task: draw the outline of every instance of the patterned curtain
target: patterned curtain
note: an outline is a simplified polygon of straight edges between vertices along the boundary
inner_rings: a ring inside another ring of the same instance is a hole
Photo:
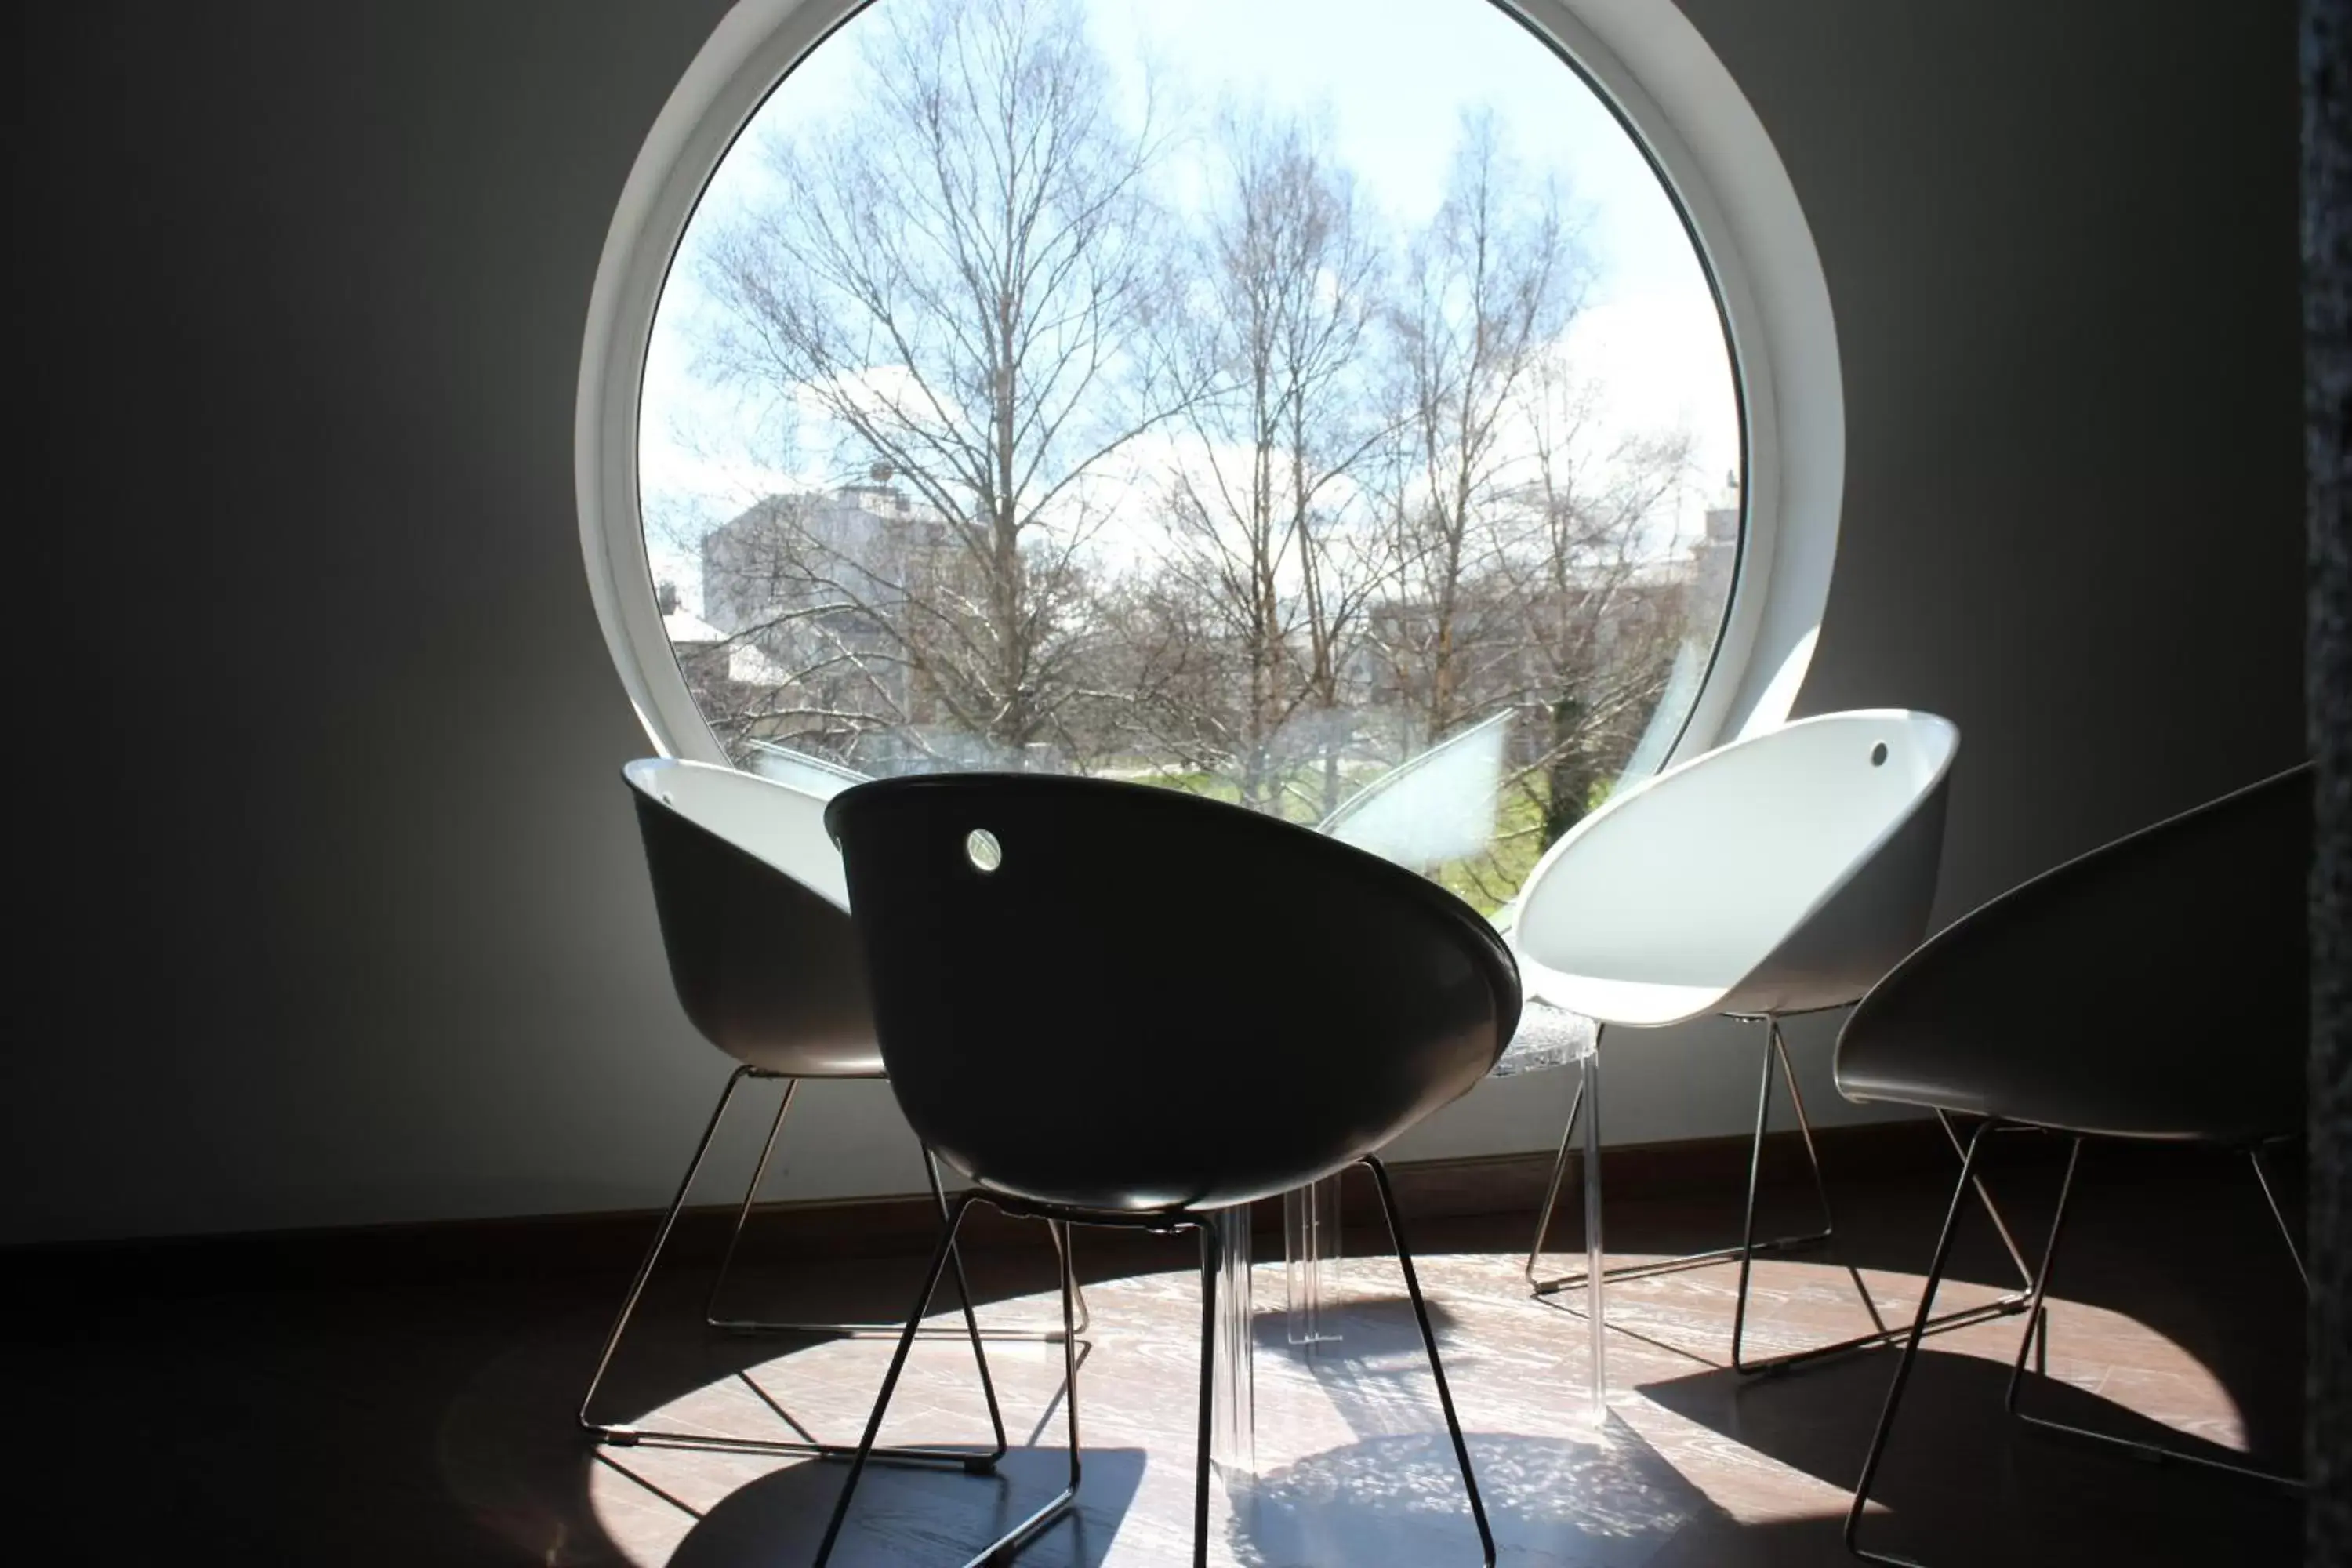
[[[2352,909],[2352,532],[2347,529],[2347,500],[2352,494],[2352,444],[2347,444],[2347,414],[2352,414],[2352,69],[2346,54],[2352,38],[2352,0],[2303,0],[2302,34],[2306,482],[2309,529],[2308,700],[2310,745],[2317,766],[2315,850],[2312,885],[2312,1039],[2308,1222],[2312,1287],[2307,1394],[2308,1564],[2315,1568],[2352,1563],[2352,936],[2346,924]]]

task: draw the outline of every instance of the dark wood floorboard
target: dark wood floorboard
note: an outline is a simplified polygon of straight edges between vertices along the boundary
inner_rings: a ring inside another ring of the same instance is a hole
[[[840,1480],[837,1467],[586,1445],[572,1427],[572,1405],[634,1258],[603,1267],[387,1279],[169,1270],[145,1280],[52,1274],[15,1281],[0,1366],[13,1400],[8,1555],[12,1562],[727,1565],[805,1563]],[[1527,1215],[1425,1223],[1414,1237],[1507,1564],[1672,1568],[1843,1563],[1838,1521],[1893,1364],[1885,1352],[1757,1383],[1724,1369],[1733,1271],[1720,1267],[1615,1288],[1611,1299],[1612,1420],[1600,1436],[1581,1422],[1585,1332],[1578,1297],[1529,1300],[1517,1280]],[[2060,1276],[2045,1407],[2070,1419],[2294,1465],[2302,1321],[2293,1274],[2242,1165],[2195,1154],[2090,1156]],[[2013,1320],[1931,1341],[1884,1475],[1875,1540],[1934,1563],[2289,1563],[2296,1559],[2298,1504],[2258,1487],[2023,1431],[2000,1410]],[[1339,1342],[1302,1360],[1271,1340],[1261,1360],[1259,1478],[1235,1502],[1220,1496],[1213,1560],[1262,1568],[1472,1563],[1474,1541],[1393,1263],[1352,1231]],[[1097,1323],[1080,1376],[1087,1507],[1023,1559],[1039,1568],[1121,1568],[1187,1562],[1197,1310],[1191,1242],[1081,1233]],[[699,1330],[700,1269],[657,1281],[608,1395],[619,1415],[780,1432],[748,1381],[826,1437],[855,1438],[888,1349],[879,1342],[731,1339]],[[1058,1350],[999,1343],[991,1357],[1017,1444],[999,1479],[908,1469],[871,1471],[840,1564],[952,1563],[1055,1489],[1063,1469]],[[1768,1347],[1848,1332],[1866,1322],[1842,1263],[1853,1265],[1889,1313],[1909,1310],[1947,1190],[1908,1177],[1843,1194],[1839,1250],[1760,1266],[1756,1331]],[[748,1307],[879,1318],[904,1311],[919,1264],[909,1257],[763,1261],[744,1277]],[[979,1442],[984,1434],[967,1348],[936,1341],[919,1349],[888,1429],[899,1440]],[[1713,1205],[1611,1195],[1612,1256],[1654,1256],[1730,1239],[1737,1194]],[[970,1260],[991,1321],[1041,1321],[1050,1310],[1050,1252],[1034,1247]],[[2030,1249],[2039,1250],[2056,1168],[2036,1152],[1995,1170],[1996,1188]],[[2005,1284],[2005,1258],[1973,1216],[1956,1266],[1956,1300],[1983,1299]],[[1801,1223],[1806,1194],[1780,1192],[1772,1219]],[[1260,1309],[1279,1307],[1279,1268],[1259,1268]]]

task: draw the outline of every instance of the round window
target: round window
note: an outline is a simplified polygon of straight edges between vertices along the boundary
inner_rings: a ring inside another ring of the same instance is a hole
[[[1488,0],[872,0],[803,47],[710,162],[662,275],[637,383],[635,521],[652,605],[695,715],[735,764],[829,791],[849,778],[940,770],[1040,769],[1153,782],[1316,824],[1431,873],[1488,910],[1507,900],[1542,850],[1626,777],[1662,765],[1698,705],[1729,616],[1749,518],[1742,384],[1717,279],[1685,207],[1618,107],[1552,39]]]

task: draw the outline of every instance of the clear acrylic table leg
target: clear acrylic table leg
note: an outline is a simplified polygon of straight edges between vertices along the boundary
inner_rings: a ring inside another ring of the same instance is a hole
[[[1286,1338],[1294,1347],[1334,1341],[1340,1337],[1328,1330],[1323,1318],[1323,1305],[1336,1296],[1341,1251],[1341,1181],[1335,1176],[1286,1194],[1284,1198],[1286,1247]]]
[[[1231,1486],[1236,1479],[1255,1475],[1253,1306],[1251,1282],[1250,1210],[1245,1206],[1226,1212],[1221,1230],[1222,1258],[1218,1280],[1216,1363],[1213,1386],[1213,1459]]]
[[[1584,1094],[1584,1199],[1587,1258],[1586,1289],[1590,1340],[1589,1415],[1595,1426],[1604,1425],[1607,1418],[1605,1351],[1605,1251],[1602,1231],[1601,1111],[1599,1060],[1598,1048],[1588,1048],[1581,1063]]]

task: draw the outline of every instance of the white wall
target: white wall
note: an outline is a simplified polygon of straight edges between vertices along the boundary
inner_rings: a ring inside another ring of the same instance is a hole
[[[720,0],[162,5],[117,2],[27,13],[16,210],[40,226],[17,283],[19,384],[37,400],[16,465],[17,534],[47,545],[16,590],[35,607],[15,684],[32,727],[12,883],[32,920],[0,1081],[0,1240],[91,1237],[623,1207],[661,1202],[724,1070],[670,1001],[618,766],[645,746],[603,650],[577,555],[569,434],[581,323],[604,225],[644,129],[721,8]],[[2046,863],[2299,755],[2301,568],[2293,7],[2040,0],[1683,0],[1774,135],[1816,228],[1848,371],[1849,463],[1841,565],[1802,710],[1895,702],[1937,709],[1963,726],[1941,909],[1948,917]],[[1743,1130],[1755,1062],[1727,1025],[1658,1037],[1611,1077],[1611,1137],[1639,1141]],[[919,1180],[881,1088],[818,1086],[783,1191],[904,1190]],[[1540,1148],[1556,1135],[1564,1079],[1491,1084],[1412,1137],[1405,1156]],[[1798,1025],[1811,1104],[1828,1119],[1827,1026]]]

